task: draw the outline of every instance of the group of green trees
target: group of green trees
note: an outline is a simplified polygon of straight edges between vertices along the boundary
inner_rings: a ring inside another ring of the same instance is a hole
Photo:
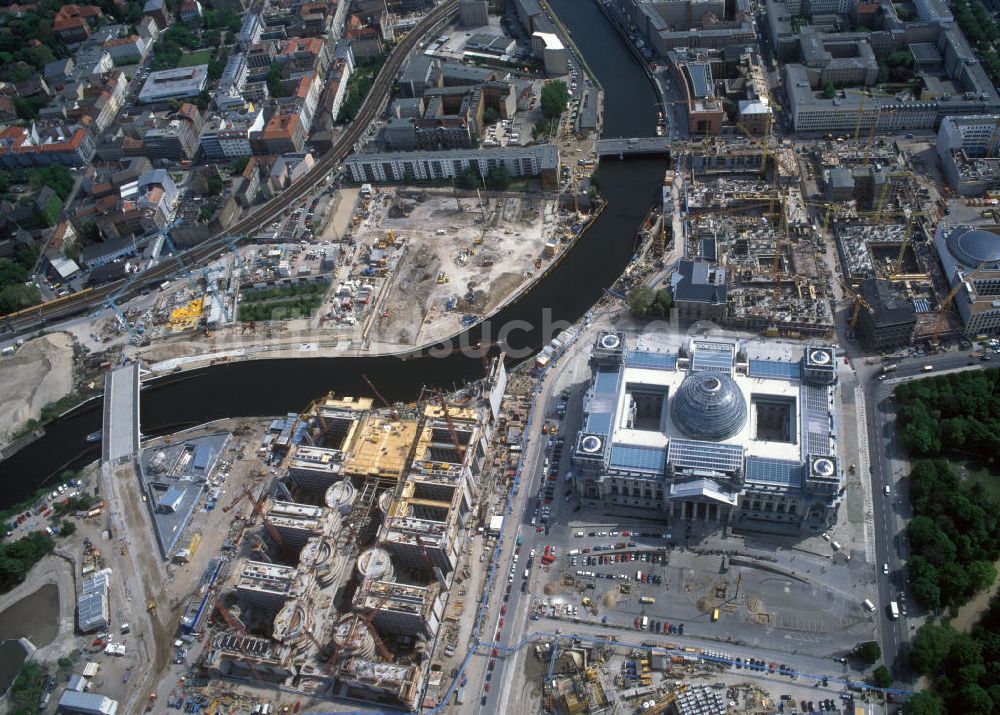
[[[484,188],[501,191],[509,187],[511,181],[511,177],[505,165],[500,164],[488,170],[485,175],[481,175],[479,169],[472,165],[467,166],[456,178],[456,184],[461,188],[467,189]]]
[[[48,676],[45,667],[35,660],[28,660],[22,665],[21,669],[10,690],[10,715],[35,715],[39,709],[39,704]]]
[[[319,307],[330,283],[298,283],[288,286],[246,291],[240,296],[239,319],[243,322],[257,322],[273,320],[286,320],[311,316]]]
[[[988,715],[1000,707],[1000,598],[994,597],[987,612],[968,634],[957,631],[947,624],[927,623],[918,630],[909,654],[910,664],[918,674],[925,675],[930,679],[930,687],[912,697],[903,708],[908,715],[946,715],[951,712],[966,715]]]
[[[41,299],[40,292],[36,286],[28,284],[29,272],[35,261],[36,253],[29,248],[23,247],[15,253],[13,258],[0,258],[0,314],[10,313],[38,303]]]
[[[158,71],[176,68],[180,62],[185,51],[195,50],[200,47],[201,43],[200,37],[182,25],[174,24],[167,28],[160,36],[153,49],[153,55],[148,65],[151,70]]]
[[[993,369],[984,371],[970,371],[937,376],[933,378],[903,383],[896,388],[895,395],[899,407],[898,416],[903,442],[913,456],[930,457],[946,454],[954,456],[971,455],[992,458],[1000,453],[1000,370]]]
[[[1000,59],[994,45],[1000,36],[1000,31],[987,10],[979,0],[954,0],[953,5],[954,15],[967,39],[977,48],[984,64],[994,83],[1000,84]]]
[[[923,606],[932,611],[960,606],[975,594],[989,587],[997,577],[993,564],[1000,555],[1000,521],[996,505],[987,495],[981,484],[963,481],[948,461],[924,459],[913,463],[909,493],[914,515],[907,528],[911,554],[907,564],[912,593]]]
[[[880,84],[888,82],[903,83],[913,79],[914,58],[909,50],[903,50],[890,53],[879,61],[879,72],[877,80]]]
[[[656,317],[665,318],[669,316],[673,304],[671,292],[665,288],[654,290],[646,285],[638,285],[629,292],[627,300],[631,314],[637,317]]]
[[[52,552],[55,546],[53,538],[42,532],[33,532],[16,541],[0,543],[0,592],[6,592],[21,582],[31,567],[45,556]]]
[[[354,119],[370,91],[379,72],[388,56],[388,50],[382,54],[359,63],[349,80],[347,90],[336,122],[345,123]]]
[[[542,115],[535,123],[533,130],[533,138],[537,140],[551,133],[555,127],[559,118],[568,106],[569,94],[565,82],[558,80],[554,80],[545,84],[542,89],[540,99],[540,107]]]

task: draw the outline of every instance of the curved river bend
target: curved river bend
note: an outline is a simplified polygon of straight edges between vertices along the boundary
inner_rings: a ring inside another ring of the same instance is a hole
[[[361,374],[367,374],[389,400],[412,399],[423,385],[450,386],[483,376],[482,360],[454,353],[445,358],[421,357],[403,361],[396,357],[268,359],[222,364],[164,378],[147,386],[142,393],[141,419],[144,433],[153,434],[224,417],[277,415],[299,410],[316,397],[332,390],[340,394],[370,394]],[[622,162],[610,161],[600,165],[600,189],[608,204],[600,217],[594,222],[563,261],[518,302],[504,309],[489,322],[498,327],[514,321],[535,327],[510,334],[510,346],[540,348],[545,338],[540,327],[558,321],[574,322],[582,316],[621,273],[632,255],[635,233],[651,206],[658,201],[666,163],[660,159]],[[604,136],[648,136],[655,125],[657,97],[644,71],[593,3],[579,0],[550,0],[605,89]],[[25,498],[58,471],[85,463],[97,457],[98,445],[85,445],[85,436],[101,427],[100,401],[95,401],[48,426],[46,435],[0,464],[0,479],[5,486],[0,508]],[[477,327],[469,337],[469,344],[476,344],[482,335]]]

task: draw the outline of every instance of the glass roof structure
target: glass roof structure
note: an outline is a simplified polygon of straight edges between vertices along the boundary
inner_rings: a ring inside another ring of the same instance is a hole
[[[671,416],[677,427],[689,437],[696,440],[720,441],[737,434],[745,424],[747,417],[747,405],[744,396],[732,377],[722,372],[706,371],[691,373],[683,380],[671,404]]]

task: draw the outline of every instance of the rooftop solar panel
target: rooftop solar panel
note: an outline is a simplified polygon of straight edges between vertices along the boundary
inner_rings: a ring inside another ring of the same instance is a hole
[[[799,362],[789,362],[755,359],[749,359],[749,373],[750,377],[784,379],[799,380],[801,377],[801,370]]]
[[[729,445],[703,441],[675,438],[670,440],[668,447],[668,461],[674,466],[696,469],[712,469],[730,472],[742,466],[743,458],[743,447],[738,445]]]
[[[802,385],[802,397],[801,430],[804,455],[813,454],[823,455],[829,453],[832,427],[830,404],[830,389],[823,386]]]
[[[745,464],[746,482],[795,487],[800,487],[802,482],[802,463],[770,458],[754,457],[747,457]]]
[[[652,352],[639,350],[632,350],[628,352],[625,362],[627,366],[666,369],[671,370],[676,368],[677,360],[676,356],[663,353]]]
[[[610,460],[610,466],[614,468],[632,469],[663,474],[666,461],[666,452],[663,448],[617,444],[612,446]]]
[[[692,371],[714,371],[730,373],[732,369],[732,358],[731,354],[727,354],[712,352],[704,352],[700,350],[696,352],[692,362]]]

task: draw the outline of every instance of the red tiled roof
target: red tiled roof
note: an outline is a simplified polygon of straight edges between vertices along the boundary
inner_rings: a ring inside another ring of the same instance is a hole
[[[314,55],[318,55],[322,53],[324,45],[324,41],[320,38],[292,38],[287,41],[283,49],[282,54],[286,54],[306,53]]]

